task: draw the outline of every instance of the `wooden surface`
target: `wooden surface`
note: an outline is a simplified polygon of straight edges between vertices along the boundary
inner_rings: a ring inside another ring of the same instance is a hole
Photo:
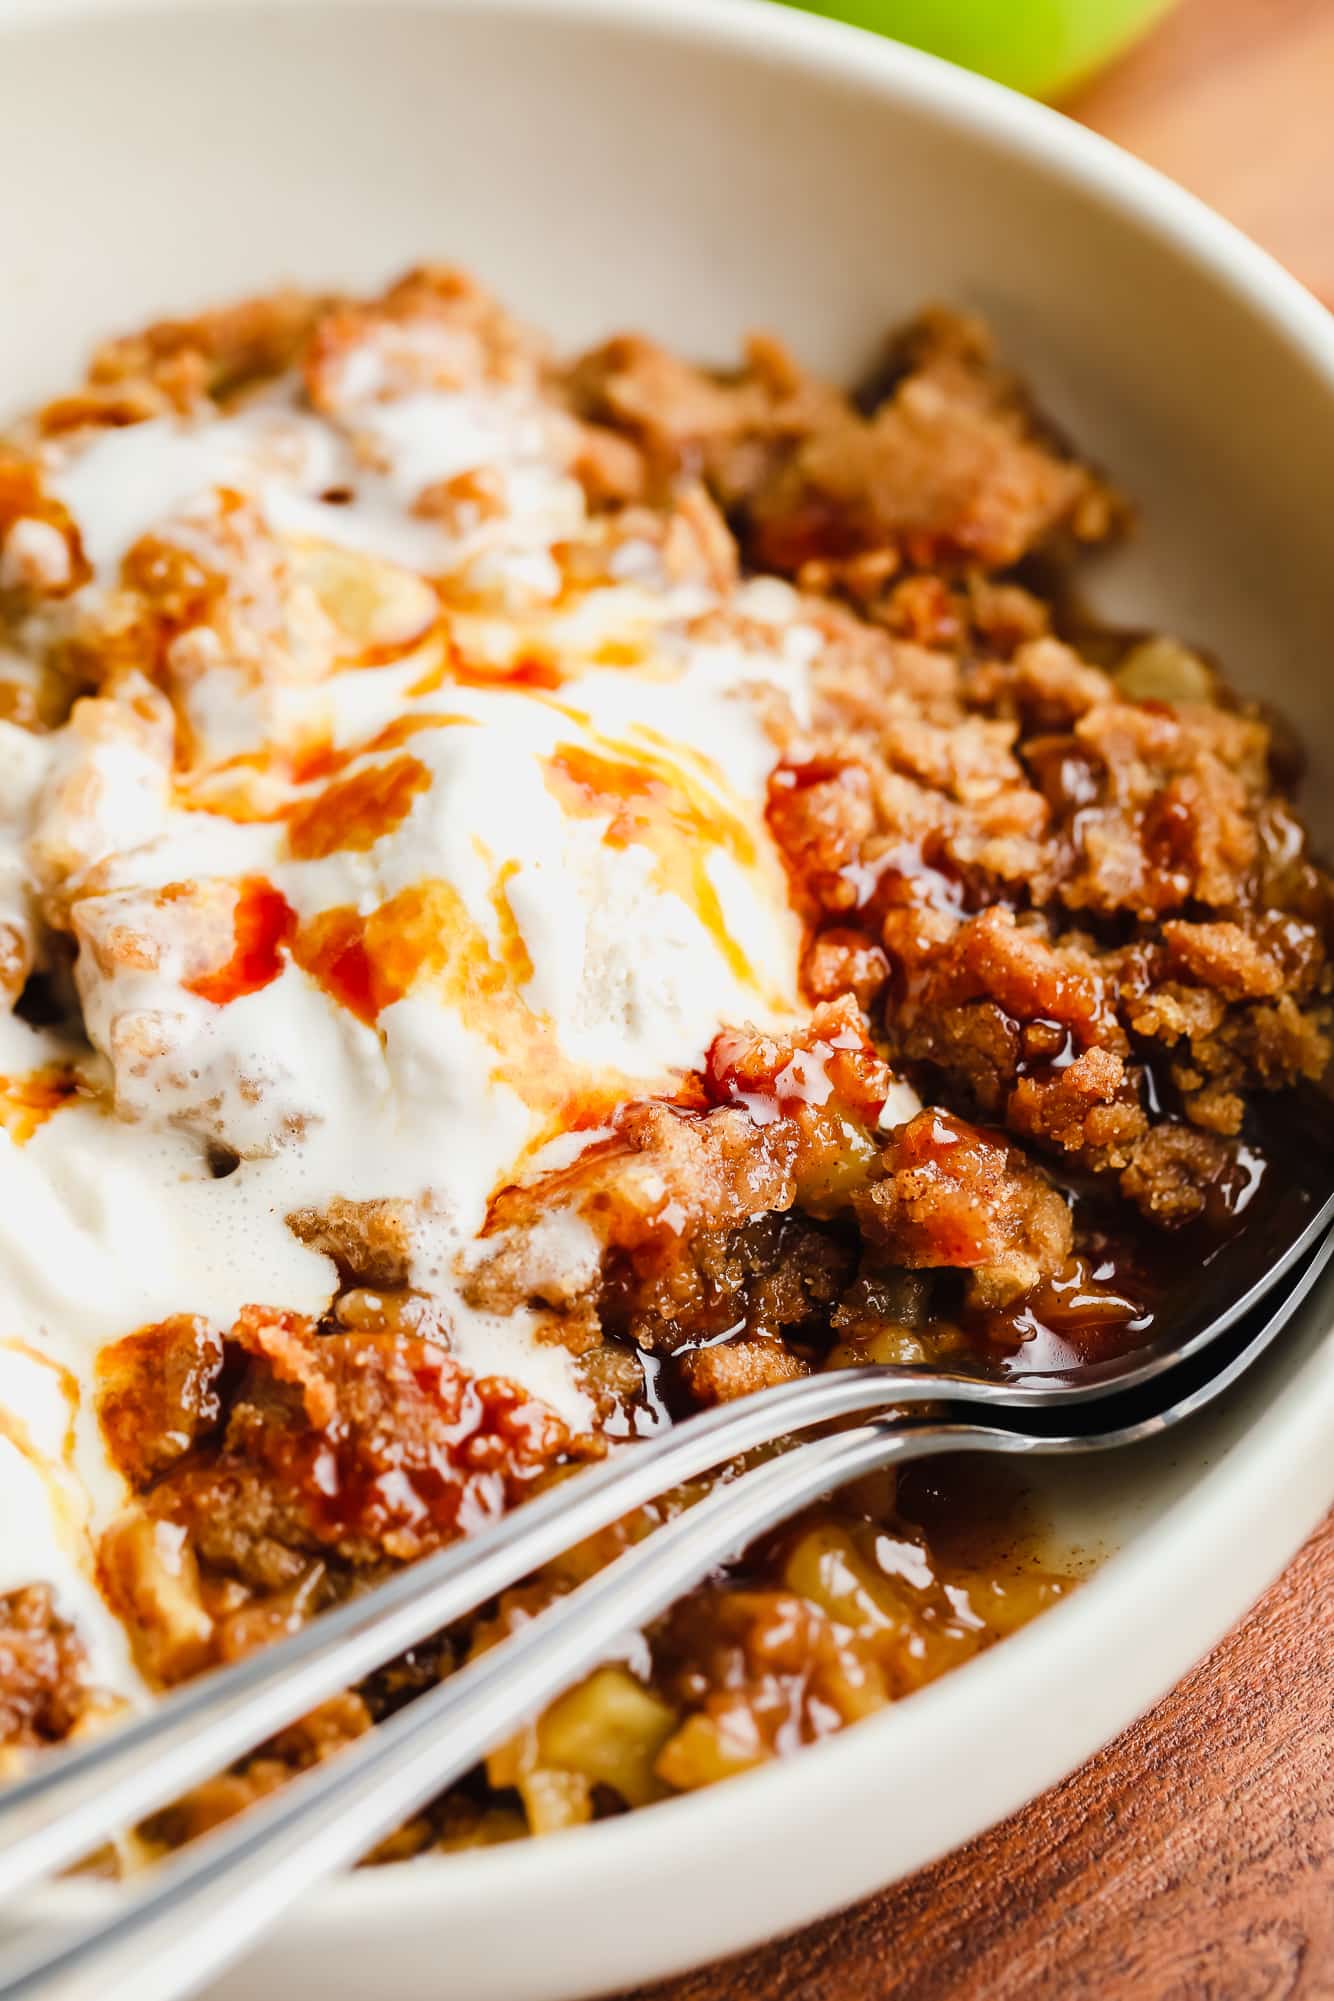
[[[1327,302],[1334,306],[1334,0],[1187,0],[1149,39],[1070,107],[1081,118],[1190,188],[1266,247]]]
[[[1245,1623],[1156,1710],[1066,1783],[1005,1824],[907,1883],[793,1938],[680,1981],[641,1990],[635,2001],[1186,2001],[1334,2001],[1334,1516]],[[1334,0],[1188,0],[1153,37],[1070,109],[1175,177],[1264,243],[1329,303],[1334,304]]]

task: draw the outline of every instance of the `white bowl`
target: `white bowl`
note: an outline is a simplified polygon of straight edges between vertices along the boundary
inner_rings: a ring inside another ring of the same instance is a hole
[[[1052,410],[1145,504],[1141,544],[1097,573],[1096,602],[1140,624],[1161,623],[1216,647],[1242,686],[1278,701],[1303,730],[1316,762],[1307,803],[1334,837],[1326,648],[1334,623],[1334,322],[1276,266],[1182,192],[1057,116],[897,46],[749,0],[284,0],[126,6],[118,0],[0,0],[6,314],[0,334],[0,402],[10,406],[63,382],[95,334],[279,279],[372,284],[427,254],[462,260],[568,342],[636,324],[699,354],[729,356],[746,326],[774,326],[823,369],[853,373],[888,322],[929,296],[983,307]],[[720,1789],[544,1842],[362,1873],[311,1899],[215,1991],[236,2001],[314,1991],[331,2001],[390,1991],[401,2001],[560,2001],[664,1974],[802,1923],[925,1863],[1054,1783],[1159,1696],[1259,1594],[1334,1497],[1334,1291],[1328,1286],[1276,1358],[1219,1419],[1052,1492],[1073,1534],[1120,1550],[1082,1591],[1003,1647],[831,1744]],[[116,1893],[66,1885],[39,1898],[26,1915],[62,1923]]]

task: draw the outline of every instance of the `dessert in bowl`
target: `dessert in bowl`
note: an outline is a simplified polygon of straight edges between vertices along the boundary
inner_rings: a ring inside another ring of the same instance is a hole
[[[16,1735],[94,1727],[110,1704],[256,1645],[335,1596],[688,1408],[813,1366],[980,1351],[1002,1369],[1142,1336],[1163,1295],[1144,1248],[1166,1227],[1178,1263],[1246,1219],[1272,1173],[1247,1145],[1244,1099],[1322,1068],[1322,897],[1265,723],[1196,646],[1073,626],[1043,565],[1119,537],[1126,508],[1104,477],[1054,436],[970,321],[923,319],[850,396],[760,339],[737,371],[702,370],[660,341],[617,340],[564,360],[454,271],[425,271],[367,298],[286,294],[153,326],[102,351],[87,383],[17,428],[5,468],[14,874],[10,1088],[15,1368],[53,1413],[16,1452],[48,1544],[92,1552],[67,1582],[21,1550],[14,1625],[34,1669]],[[761,1764],[907,1692],[1059,1594],[1063,1581],[1012,1555],[943,1556],[908,1505],[856,1494],[695,1596],[398,1843],[401,1853],[596,1820]],[[613,1538],[145,1829],[151,1847],[189,1835],[341,1739],[615,1549]],[[79,1404],[67,1465],[67,1378]]]

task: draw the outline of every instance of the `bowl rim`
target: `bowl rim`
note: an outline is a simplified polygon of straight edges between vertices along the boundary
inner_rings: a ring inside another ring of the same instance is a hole
[[[854,1789],[867,1763],[887,1764],[895,1745],[921,1770],[921,1748],[962,1676],[975,1685],[988,1675],[995,1714],[1023,1699],[1031,1659],[1074,1672],[1098,1634],[1142,1626],[1150,1544],[1153,1584],[1188,1567],[1191,1552],[1223,1531],[1238,1538],[1297,1461],[1327,1440],[1334,1411],[1334,1281],[1330,1278],[1311,1307],[1329,1329],[1237,1445],[1203,1472],[1134,1547],[1114,1556],[1080,1590],[1005,1643],[848,1732],[703,1793],[672,1798],[645,1812],[566,1831],[559,1841],[526,1841],[353,1872],[310,1893],[285,1917],[287,1927],[318,1927],[322,1939],[360,1933],[375,1920],[446,1911],[443,1892],[503,1908],[537,1881],[576,1897],[594,1873],[605,1896],[620,1876],[668,1871],[695,1830],[708,1826],[710,1845],[742,1844],[757,1818],[778,1812],[800,1826],[802,1804]],[[904,102],[949,130],[978,136],[1081,192],[1232,293],[1334,398],[1334,316],[1268,253],[1170,178],[1047,106],[887,37],[769,0],[263,0],[263,11],[443,13],[510,21],[539,18],[676,41],[706,57],[711,50],[818,77],[878,100],[888,110]],[[1250,1604],[1298,1544],[1292,1518],[1237,1554],[1236,1572],[1189,1650],[1177,1646],[1173,1672],[1138,1675],[1136,1713],[1144,1713],[1198,1656],[1200,1633],[1210,1645]],[[256,0],[0,0],[0,36],[39,34],[82,20],[259,11]],[[100,1915],[126,1894],[121,1885],[66,1878],[25,1898],[24,1923],[66,1925]],[[1334,1470],[1318,1492],[1304,1493],[1302,1534],[1315,1526],[1334,1494]],[[1087,1756],[1125,1725],[1125,1700],[1117,1723],[1086,1719]],[[1070,1761],[1060,1757],[1022,1797],[1031,1798],[1066,1775]]]

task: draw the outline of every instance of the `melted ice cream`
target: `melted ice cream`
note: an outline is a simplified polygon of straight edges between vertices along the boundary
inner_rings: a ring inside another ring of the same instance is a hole
[[[103,1451],[89,1395],[101,1346],[176,1311],[226,1322],[252,1300],[319,1314],[336,1288],[332,1261],[297,1239],[286,1219],[339,1198],[399,1200],[410,1214],[411,1282],[442,1297],[459,1358],[476,1371],[513,1375],[577,1425],[587,1410],[569,1358],[524,1310],[499,1318],[466,1307],[458,1281],[495,1191],[536,1164],[570,1158],[626,1097],[671,1090],[726,1022],[782,1023],[798,1010],[798,927],[762,811],[775,751],[765,704],[802,712],[814,635],[786,587],[675,581],[649,542],[608,547],[572,581],[569,549],[600,547],[569,465],[568,422],[521,381],[387,396],[374,344],[345,358],[334,414],[317,414],[286,384],[228,416],[169,418],[61,437],[40,447],[44,491],[69,510],[92,575],[74,594],[46,598],[19,634],[34,659],[123,628],[136,584],[179,562],[216,586],[167,633],[154,679],[126,668],[47,736],[0,723],[0,917],[40,955],[48,918],[73,936],[87,1050],[11,1018],[0,1024],[2,1087],[31,1099],[33,1077],[64,1075],[59,1102],[0,1131],[0,1504],[23,1533],[7,1533],[0,1587],[46,1578],[92,1645],[99,1678],[127,1687],[125,1647],[92,1586],[91,1539],[124,1497]],[[564,1217],[561,1253],[573,1269],[596,1254],[580,1223]],[[43,552],[18,522],[5,549],[30,571]]]

